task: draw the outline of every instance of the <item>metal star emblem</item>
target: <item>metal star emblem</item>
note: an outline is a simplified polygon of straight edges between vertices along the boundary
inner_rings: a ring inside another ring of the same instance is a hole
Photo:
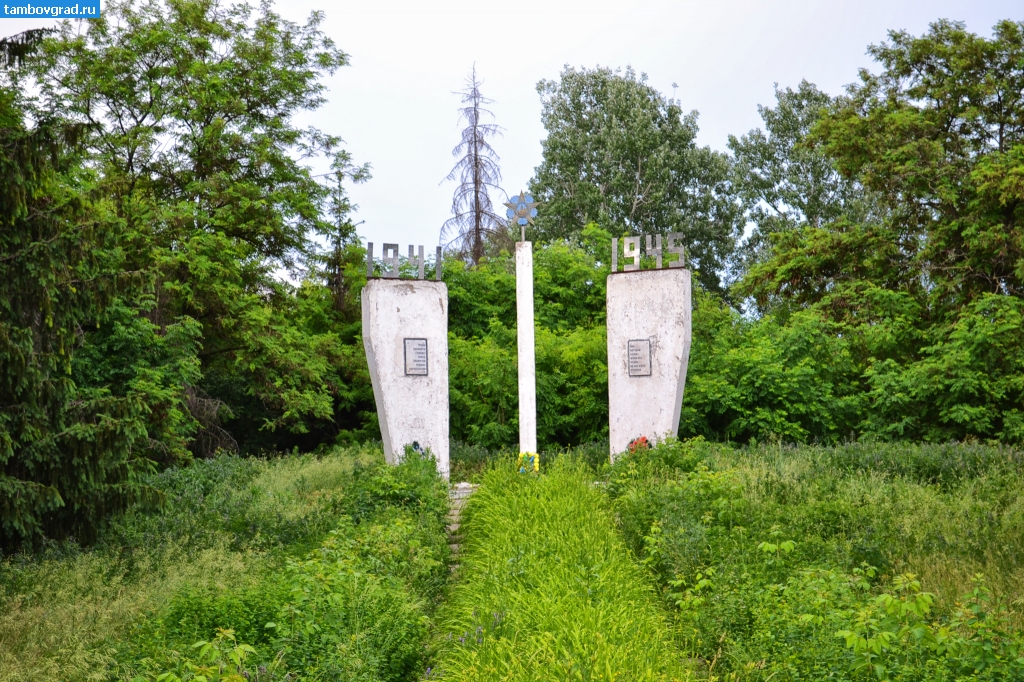
[[[523,241],[525,241],[525,226],[528,224],[534,225],[533,218],[537,216],[537,207],[540,202],[535,202],[532,196],[522,191],[518,197],[512,197],[512,201],[508,202],[504,204],[508,209],[506,213],[509,220],[514,220],[521,228],[523,235]]]

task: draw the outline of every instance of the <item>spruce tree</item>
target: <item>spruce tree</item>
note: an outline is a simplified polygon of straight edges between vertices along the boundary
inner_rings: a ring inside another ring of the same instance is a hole
[[[444,181],[451,181],[458,178],[460,183],[454,194],[452,206],[453,217],[444,223],[441,233],[442,240],[450,238],[448,243],[469,256],[475,265],[484,257],[485,241],[488,236],[501,236],[506,222],[495,213],[489,194],[489,189],[497,189],[501,179],[498,156],[487,139],[500,134],[500,128],[495,123],[483,123],[483,116],[494,116],[485,106],[494,102],[481,94],[482,81],[478,80],[475,65],[466,81],[466,88],[456,94],[461,95],[464,106],[460,110],[460,119],[466,122],[460,143],[453,149],[453,156],[459,159]]]
[[[89,538],[101,517],[139,496],[138,474],[146,469],[147,461],[136,456],[135,442],[145,435],[140,419],[145,408],[135,399],[113,397],[102,391],[80,392],[70,377],[72,353],[79,341],[82,324],[101,315],[120,279],[109,267],[103,236],[94,227],[88,204],[70,180],[85,127],[48,118],[26,126],[21,92],[6,79],[0,86],[0,360],[0,548],[10,549],[43,536]],[[43,31],[30,31],[0,42],[0,59],[6,72],[19,67],[43,37]]]

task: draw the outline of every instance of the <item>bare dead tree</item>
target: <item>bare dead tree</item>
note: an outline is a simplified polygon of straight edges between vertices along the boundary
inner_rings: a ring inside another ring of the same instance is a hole
[[[219,399],[212,398],[199,388],[186,385],[185,390],[187,409],[198,423],[199,428],[190,448],[195,456],[209,458],[215,456],[218,451],[237,452],[239,446],[231,434],[220,425],[225,419],[232,416],[229,408]],[[167,447],[151,439],[151,447],[162,448]]]
[[[441,240],[449,239],[445,246],[451,246],[469,255],[475,265],[483,258],[486,235],[504,235],[505,220],[494,212],[489,193],[489,188],[500,189],[501,175],[498,164],[499,158],[487,139],[501,134],[501,128],[495,124],[482,122],[481,117],[485,115],[494,118],[493,113],[484,107],[494,102],[482,95],[474,64],[471,74],[466,80],[466,89],[455,93],[461,96],[460,120],[466,121],[461,140],[452,152],[458,161],[443,182],[458,179],[460,183],[453,196],[452,217],[442,225]]]

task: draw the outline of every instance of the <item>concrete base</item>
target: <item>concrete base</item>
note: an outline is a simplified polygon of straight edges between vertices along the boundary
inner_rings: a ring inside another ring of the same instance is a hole
[[[447,479],[449,471],[449,395],[447,321],[448,299],[445,283],[420,280],[395,280],[371,279],[362,291],[363,341],[369,367],[386,458],[389,463],[397,463],[404,454],[405,446],[415,443],[431,451],[443,476]]]
[[[691,341],[691,274],[686,268],[613,273],[607,279],[607,346],[608,350],[610,450],[613,458],[627,449],[630,442],[642,435],[651,440],[677,435]]]

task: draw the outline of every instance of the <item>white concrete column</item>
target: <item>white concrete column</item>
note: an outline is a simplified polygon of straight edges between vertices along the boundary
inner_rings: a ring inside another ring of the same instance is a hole
[[[607,342],[609,382],[609,438],[612,457],[624,452],[633,439],[643,436],[651,440],[677,435],[691,343],[691,272],[682,268],[611,273],[607,281]]]
[[[533,284],[532,242],[517,242],[516,247],[516,279],[518,358],[519,417],[520,443],[520,452],[537,453],[536,417],[535,331]]]
[[[370,279],[362,291],[363,341],[369,367],[386,459],[394,465],[404,456],[405,446],[417,443],[436,457],[439,472],[447,479],[449,472],[449,393],[447,319],[448,297],[446,284],[434,281],[390,279]]]

